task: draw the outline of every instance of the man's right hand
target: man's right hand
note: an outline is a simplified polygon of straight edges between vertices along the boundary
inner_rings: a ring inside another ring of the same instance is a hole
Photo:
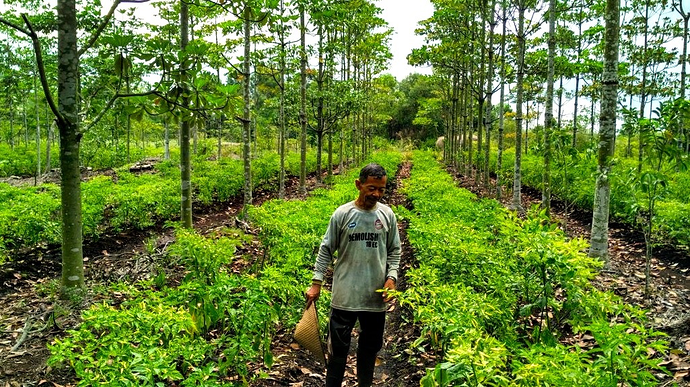
[[[305,294],[307,302],[306,304],[306,308],[310,308],[308,307],[319,298],[321,289],[321,285],[317,284],[312,284]]]

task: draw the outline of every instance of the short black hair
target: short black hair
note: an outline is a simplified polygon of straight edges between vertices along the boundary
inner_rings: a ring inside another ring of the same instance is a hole
[[[364,183],[370,175],[377,179],[380,179],[388,175],[385,170],[380,164],[374,163],[370,163],[362,168],[359,175],[359,181]]]

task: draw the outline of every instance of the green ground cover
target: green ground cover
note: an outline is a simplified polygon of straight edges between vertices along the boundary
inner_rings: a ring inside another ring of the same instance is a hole
[[[431,348],[439,353],[443,361],[423,379],[423,386],[653,386],[657,384],[655,373],[662,372],[656,355],[666,347],[658,333],[646,328],[644,312],[625,304],[616,296],[596,290],[589,284],[601,264],[582,253],[586,243],[581,240],[566,241],[565,235],[540,214],[532,212],[524,219],[517,218],[493,200],[479,200],[470,192],[459,188],[429,153],[416,152],[412,172],[403,189],[415,208],[401,215],[409,220],[408,237],[419,261],[419,267],[408,272],[409,289],[399,299],[413,311],[414,319],[423,329],[417,344]]]
[[[669,172],[668,190],[660,198],[657,203],[656,226],[654,231],[663,239],[671,243],[690,246],[690,193],[690,172],[682,170]],[[584,152],[575,156],[557,156],[552,167],[552,183],[551,187],[553,194],[584,209],[592,209],[597,165],[596,153]],[[631,191],[630,172],[636,170],[637,162],[634,158],[618,158],[610,174],[611,188],[611,216],[635,225],[635,216],[631,206],[637,204],[629,199],[640,193]],[[542,188],[543,158],[540,154],[531,153],[522,157],[522,181],[524,185],[538,189]],[[503,182],[511,182],[513,178],[514,158],[514,149],[505,150],[501,172],[496,170],[496,154],[492,152],[489,168],[502,176]],[[646,166],[645,170],[653,170]]]
[[[162,221],[173,220],[179,217],[180,199],[180,173],[177,161],[169,160],[158,163],[154,174],[132,174],[125,168],[118,169],[115,176],[99,176],[82,184],[82,196],[83,230],[85,238],[94,239],[110,230],[121,231],[132,229],[144,229]],[[34,247],[59,243],[61,236],[59,187],[54,184],[43,184],[37,187],[16,187],[0,182],[0,264],[19,248]],[[194,163],[194,172],[192,176],[192,184],[195,190],[194,203],[207,204],[225,201],[241,193],[243,186],[243,165],[241,160],[227,159],[212,162],[199,157]],[[279,159],[275,152],[265,152],[253,161],[254,187],[272,189],[277,186]],[[287,174],[299,174],[299,153],[293,152],[286,159]],[[307,171],[311,172],[316,170],[316,152],[307,152]]]
[[[268,250],[267,259],[254,263],[239,275],[231,270],[235,247],[248,240],[236,230],[226,230],[205,237],[180,229],[167,258],[167,265],[176,265],[186,271],[184,279],[180,285],[173,285],[161,271],[149,280],[132,285],[121,283],[110,286],[107,293],[117,293],[122,302],[102,302],[83,312],[83,324],[50,346],[52,356],[49,362],[54,366],[67,365],[76,372],[79,386],[161,386],[173,384],[183,386],[231,386],[244,385],[253,378],[263,376],[257,369],[262,366],[271,367],[273,360],[269,347],[277,326],[294,326],[304,307],[304,289],[308,285],[315,257],[314,251],[324,233],[331,213],[338,205],[356,197],[354,185],[358,170],[353,169],[349,173],[335,177],[332,189],[318,189],[305,201],[271,200],[258,207],[250,207],[248,214],[253,224],[261,230],[261,237]],[[375,160],[384,165],[392,176],[402,156],[396,152],[378,155]]]

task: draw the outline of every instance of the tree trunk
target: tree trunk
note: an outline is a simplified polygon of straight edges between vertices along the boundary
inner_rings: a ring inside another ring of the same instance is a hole
[[[578,119],[579,99],[580,77],[580,61],[582,50],[582,41],[584,37],[582,33],[583,21],[583,2],[584,1],[580,0],[578,18],[579,16],[578,31],[578,41],[577,56],[576,79],[574,95],[574,101],[572,137],[572,147],[575,148],[577,141]]]
[[[192,220],[192,197],[190,139],[191,133],[189,117],[183,117],[180,123],[180,159],[181,181],[181,223],[183,227],[191,229],[193,225]],[[188,3],[184,0],[180,0],[180,48],[183,53],[186,49],[189,40],[189,18]],[[180,79],[186,79],[186,66],[183,61],[180,65]],[[189,99],[185,91],[185,95],[182,99],[182,108],[186,110],[189,105]]]
[[[34,75],[33,79],[34,83],[34,100],[35,106],[36,134],[36,155],[37,159],[36,164],[36,175],[34,181],[34,185],[38,185],[38,180],[42,170],[41,165],[41,132],[40,121],[39,102],[37,82],[38,75],[38,71],[34,71]]]
[[[648,26],[645,26],[644,32],[642,62],[642,77],[640,87],[640,99],[639,118],[644,119],[647,92],[646,87],[647,74],[648,32]],[[638,174],[641,173],[643,160],[644,148],[644,136],[642,132],[642,128],[640,128],[638,135],[639,142],[638,147],[638,161],[637,168]],[[645,1],[645,21],[649,21],[649,1]]]
[[[506,45],[507,19],[507,4],[502,4],[502,27],[501,50],[501,66],[500,75],[501,83],[500,94],[498,139],[498,143],[496,175],[496,197],[499,202],[502,198],[502,171],[503,159],[504,137],[505,122],[504,115],[505,92],[506,74],[506,59],[505,61]]]
[[[285,164],[286,151],[285,146],[286,136],[285,113],[285,82],[286,60],[286,53],[285,30],[284,22],[281,21],[281,27],[279,31],[280,47],[279,59],[280,65],[280,70],[279,87],[280,91],[279,124],[279,144],[280,164],[279,187],[279,198],[282,199],[285,197],[285,181],[286,177]],[[283,0],[281,0],[281,14],[283,14],[285,9]]]
[[[524,29],[525,19],[525,8],[521,1],[518,5],[519,10],[518,15],[518,33],[517,37],[518,43],[517,73],[516,98],[516,112],[515,155],[513,185],[513,193],[510,208],[517,211],[523,211],[521,200],[521,168],[522,146],[522,131],[523,117],[522,110],[523,106],[524,90],[523,84],[524,80],[525,37]]]
[[[490,163],[491,129],[493,124],[492,119],[492,107],[493,87],[494,59],[494,36],[495,20],[494,11],[496,2],[492,1],[488,11],[491,14],[489,22],[489,32],[487,75],[485,116],[484,120],[486,137],[485,141],[484,164],[484,169],[485,173],[484,178],[484,187],[488,192],[490,174],[489,167]]]
[[[46,151],[46,166],[45,171],[46,173],[50,172],[52,160],[51,159],[51,148],[53,136],[54,136],[53,131],[53,125],[55,124],[55,120],[50,120],[48,113],[48,105],[46,102],[46,115],[45,113],[47,126]]]
[[[300,135],[300,149],[301,153],[300,174],[300,192],[305,193],[306,191],[306,136],[307,127],[306,108],[306,67],[307,63],[306,44],[306,28],[304,4],[300,3],[299,7],[300,17],[300,108],[299,117],[301,130]]]
[[[602,77],[602,89],[599,144],[598,153],[598,164],[595,190],[591,238],[591,245],[588,256],[598,258],[604,261],[605,267],[609,268],[608,241],[608,231],[610,192],[610,182],[609,177],[613,152],[613,140],[616,127],[616,116],[618,81],[618,63],[620,20],[620,0],[607,0],[605,15],[604,55],[604,71]]]
[[[72,289],[84,288],[84,276],[82,243],[81,178],[79,161],[81,136],[78,125],[78,108],[77,101],[78,95],[79,59],[77,44],[77,29],[76,6],[75,0],[59,0],[57,4],[58,22],[58,109],[64,120],[59,120],[60,142],[61,188],[62,244],[62,296],[68,296]]]
[[[127,163],[131,163],[131,114],[127,113],[126,129],[127,137],[127,142],[126,155]],[[130,94],[130,84],[129,75],[126,75],[126,83],[127,93]],[[126,105],[129,106],[129,102],[130,101],[126,100]]]
[[[545,211],[547,216],[550,216],[551,202],[551,151],[551,133],[553,129],[554,122],[553,111],[554,89],[554,66],[556,51],[555,22],[556,18],[556,0],[549,0],[549,26],[548,49],[548,59],[547,84],[545,114],[543,160],[544,158],[544,170],[542,180],[542,207]]]
[[[246,2],[243,13],[244,35],[243,84],[244,107],[242,120],[243,128],[242,136],[243,144],[244,172],[244,206],[252,205],[252,196],[251,149],[251,118],[250,109],[251,105],[250,84],[251,69],[250,68],[251,42],[251,9],[248,1]]]
[[[318,30],[319,39],[318,44],[318,63],[317,86],[318,91],[317,114],[317,127],[318,125],[317,134],[318,139],[317,154],[317,171],[316,179],[318,183],[322,183],[322,164],[323,142],[323,137],[325,129],[324,112],[324,102],[323,93],[324,73],[323,42],[323,28],[321,23],[319,23]]]

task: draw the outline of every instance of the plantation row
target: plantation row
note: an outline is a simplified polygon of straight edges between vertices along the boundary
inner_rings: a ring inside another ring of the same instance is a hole
[[[656,208],[655,232],[672,243],[690,247],[690,194],[690,172],[670,172],[666,190],[660,190]],[[585,153],[574,155],[562,156],[554,160],[555,167],[551,167],[552,181],[551,187],[553,194],[581,208],[592,209],[597,163],[596,153]],[[634,225],[637,219],[636,209],[640,207],[643,211],[647,210],[643,192],[635,188],[633,181],[636,171],[636,160],[629,158],[619,158],[610,175],[611,191],[610,205],[611,215]],[[543,186],[544,161],[542,155],[532,153],[522,156],[522,184],[539,189]],[[497,165],[496,153],[492,152],[489,167],[491,171],[500,174],[504,183],[512,182],[515,154],[513,149],[504,151],[501,171],[496,171]]]
[[[178,287],[161,270],[150,280],[133,285],[115,284],[108,291],[121,293],[124,302],[117,304],[101,303],[84,312],[82,325],[49,347],[53,355],[48,362],[53,365],[68,364],[76,373],[80,386],[160,386],[174,383],[181,386],[216,386],[242,385],[259,376],[255,371],[263,364],[269,368],[273,362],[270,343],[278,323],[290,328],[295,325],[304,307],[304,289],[310,282],[315,247],[320,243],[331,213],[340,204],[355,197],[353,182],[359,171],[353,169],[349,174],[336,177],[333,189],[317,189],[307,201],[272,200],[259,207],[249,207],[251,222],[262,230],[261,236],[269,251],[266,261],[256,263],[244,274],[234,274],[229,270],[236,246],[246,239],[235,230],[225,230],[218,235],[203,237],[189,231],[178,230],[176,241],[169,251],[168,266],[185,270],[186,276]],[[377,161],[393,172],[401,160],[400,153],[377,155]]]
[[[413,204],[413,210],[400,214],[409,220],[408,238],[415,250],[419,267],[406,273],[409,289],[400,296],[401,303],[411,309],[415,322],[423,328],[417,345],[426,344],[440,353],[445,360],[423,379],[422,386],[596,386],[611,387],[624,385],[657,386],[656,374],[663,372],[654,356],[665,349],[665,343],[658,339],[659,334],[645,327],[643,311],[624,304],[617,296],[594,289],[589,282],[601,264],[582,253],[586,243],[581,240],[566,241],[565,235],[541,214],[531,213],[523,221],[492,200],[479,200],[470,192],[457,188],[451,178],[427,152],[414,154],[414,166],[409,180],[404,185],[404,191]]]
[[[35,176],[37,167],[36,147],[32,145],[17,145],[11,148],[8,144],[0,143],[0,178],[12,176]],[[126,163],[127,157],[127,150],[124,144],[118,148],[99,146],[82,146],[80,153],[82,166],[85,168],[102,169],[119,167]],[[58,144],[52,144],[50,151],[50,165],[47,165],[47,150],[44,144],[41,150],[41,171],[49,171],[55,167],[59,167],[59,148]],[[149,146],[145,148],[137,146],[131,146],[129,155],[131,160],[140,160],[152,154],[162,154],[161,149]]]
[[[580,240],[566,242],[563,234],[537,213],[521,221],[492,200],[480,201],[466,190],[459,189],[429,153],[416,152],[412,174],[403,189],[413,203],[413,209],[393,208],[409,222],[408,236],[416,252],[418,267],[407,272],[408,290],[397,295],[423,333],[410,349],[425,348],[439,352],[443,361],[422,380],[423,386],[513,386],[564,385],[583,386],[656,385],[660,369],[654,355],[666,349],[656,333],[644,327],[644,312],[623,304],[616,296],[595,290],[589,282],[600,265],[580,252],[586,243]],[[174,383],[183,386],[241,385],[258,376],[256,370],[273,365],[270,344],[276,327],[294,327],[304,305],[303,292],[310,280],[315,252],[334,208],[356,196],[352,185],[358,171],[336,177],[332,189],[318,189],[305,201],[272,200],[259,207],[250,207],[248,213],[268,252],[265,261],[255,263],[244,274],[233,274],[229,269],[235,247],[247,239],[237,231],[227,229],[206,238],[181,229],[166,261],[169,267],[186,270],[181,285],[166,277],[163,267],[148,280],[134,285],[116,284],[110,288],[125,300],[97,305],[83,313],[83,325],[52,345],[50,365],[67,364],[75,370],[81,386],[111,385],[130,386],[155,386]],[[376,160],[392,173],[402,160],[400,153],[378,153]],[[329,294],[325,291],[319,305],[325,323]]]
[[[153,174],[132,174],[125,168],[117,170],[115,176],[102,175],[82,184],[83,233],[86,238],[95,238],[109,230],[144,229],[158,222],[178,218],[180,210],[180,171],[177,161],[169,160],[157,164]],[[60,186],[53,184],[44,184],[37,187],[15,187],[0,182],[0,265],[17,248],[60,243]],[[243,164],[241,160],[223,159],[219,161],[208,161],[200,158],[194,162],[192,181],[195,192],[194,202],[202,204],[225,201],[240,194],[243,186]],[[278,178],[280,161],[278,154],[266,151],[252,162],[254,187],[274,187]],[[286,173],[298,176],[300,167],[299,153],[293,152],[286,157]],[[316,154],[309,151],[307,158],[307,171],[316,171]]]

